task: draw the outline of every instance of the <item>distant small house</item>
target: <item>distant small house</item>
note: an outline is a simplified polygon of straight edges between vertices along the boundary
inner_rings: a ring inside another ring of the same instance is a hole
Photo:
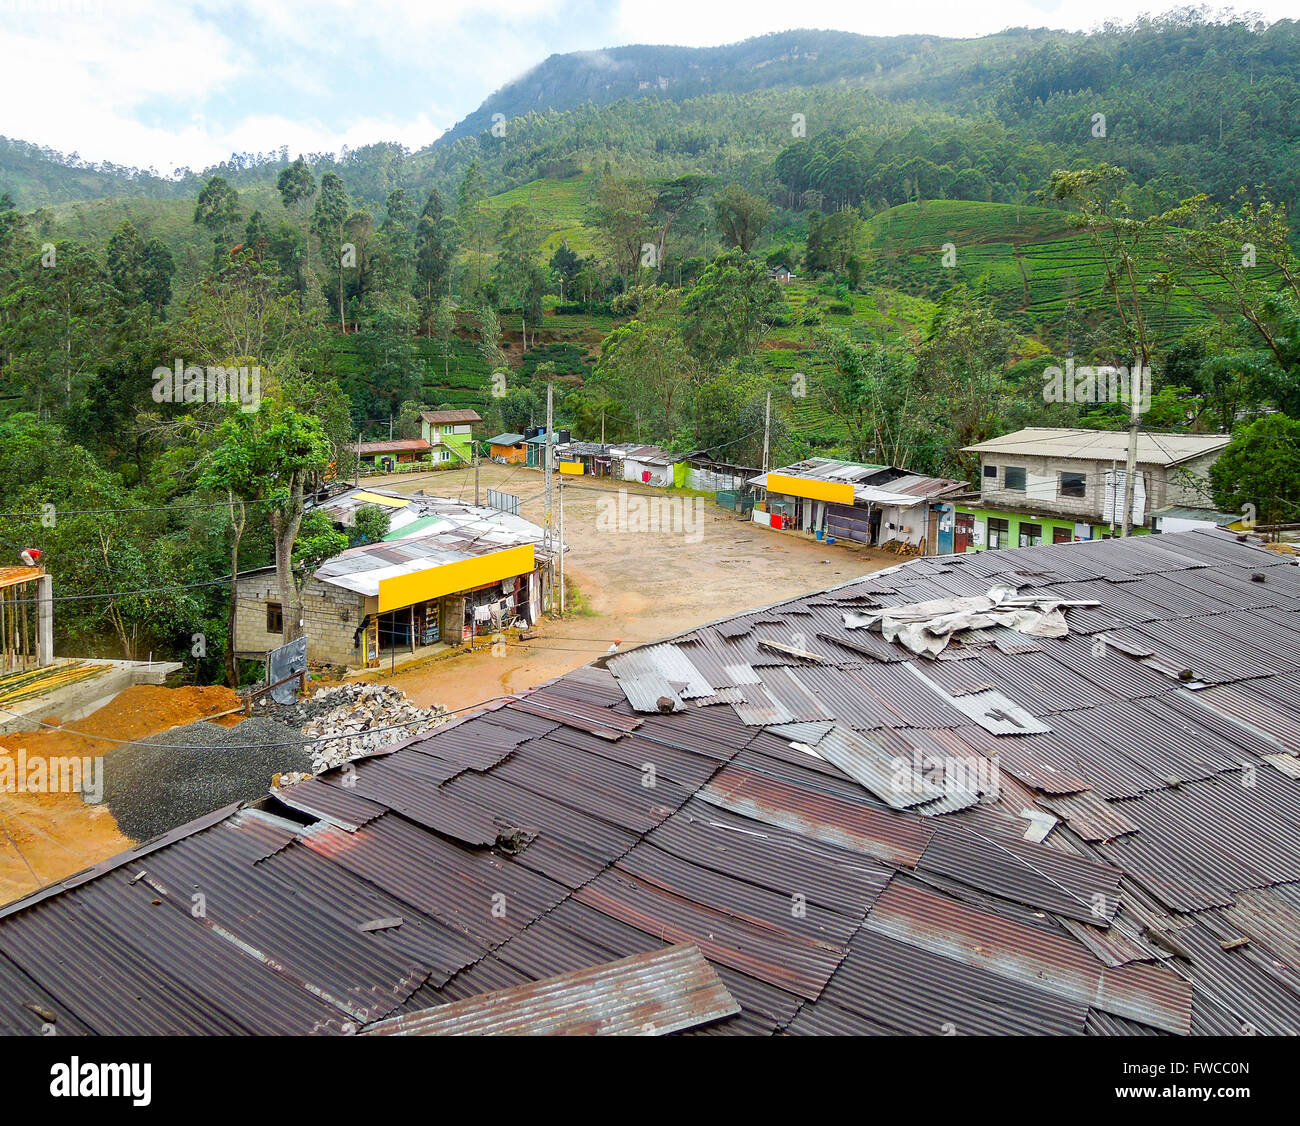
[[[761,474],[761,469],[715,459],[706,449],[686,454],[685,459],[687,466],[685,485],[693,490],[716,492],[742,490],[748,481]]]
[[[753,478],[748,483],[766,491],[766,511],[755,508],[752,519],[778,529],[791,529],[877,546],[896,541],[934,553],[942,535],[940,515],[945,508],[944,499],[965,492],[969,486],[964,482],[921,475],[896,467],[813,458]]]
[[[488,439],[489,449],[489,455],[493,461],[502,464],[525,464],[527,459],[527,450],[523,433],[506,432]]]
[[[457,459],[467,462],[471,461],[472,425],[483,421],[480,415],[472,409],[422,411],[419,416],[421,429],[421,436],[433,449],[432,459],[441,462]]]
[[[768,274],[769,278],[776,281],[780,284],[786,284],[796,276],[787,267],[774,267],[769,270]]]
[[[390,471],[398,465],[426,462],[430,459],[432,448],[429,442],[423,439],[395,439],[381,441],[358,443],[354,448],[361,463],[381,472]]]
[[[611,475],[616,479],[636,482],[670,488],[674,483],[674,465],[677,459],[657,445],[628,445],[611,448]]]
[[[1185,531],[1226,528],[1237,530],[1244,518],[1243,514],[1220,513],[1211,509],[1176,505],[1169,505],[1150,513],[1152,531],[1158,533],[1173,533]]]
[[[610,477],[612,470],[611,445],[586,441],[572,441],[567,451],[567,456],[570,460],[582,463],[584,474],[599,477]]]
[[[955,503],[955,552],[1108,538],[1121,534],[1126,500],[1127,431],[1030,427],[966,448],[980,457],[980,490]],[[1208,471],[1230,440],[1228,435],[1156,433],[1139,433],[1132,494],[1131,529],[1133,533],[1212,526],[1220,515],[1204,508]],[[1190,525],[1175,513],[1180,509],[1197,509],[1201,513]],[[1171,527],[1163,526],[1166,512],[1176,521]]]
[[[545,460],[546,435],[543,428],[536,428],[536,431],[525,438],[526,456],[527,467],[543,468]],[[555,449],[556,462],[567,455],[567,451],[570,444],[570,433],[566,430],[558,430],[551,433],[550,440]]]

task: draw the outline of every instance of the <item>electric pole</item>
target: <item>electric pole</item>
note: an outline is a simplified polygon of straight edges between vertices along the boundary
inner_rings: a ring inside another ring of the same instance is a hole
[[[766,397],[766,405],[762,462],[762,470],[764,474],[767,474],[769,467],[770,428],[771,414],[771,392],[769,390]]]
[[[565,475],[561,474],[559,479],[558,488],[559,525],[558,530],[559,597],[560,615],[564,616],[566,603],[565,594],[564,565],[565,546],[564,539],[564,504],[563,499],[564,485],[563,480]]]
[[[479,479],[479,465],[477,453],[477,444],[471,433],[471,457],[474,473],[475,507],[479,506],[480,502]]]
[[[1144,369],[1140,360],[1136,371],[1129,378],[1130,416],[1124,497],[1124,511],[1121,537],[1127,537],[1131,534],[1137,453],[1138,433],[1140,418],[1140,397],[1136,383],[1144,379]]]
[[[550,605],[553,609],[555,605],[555,569],[554,538],[552,528],[552,465],[553,445],[552,440],[553,406],[553,384],[548,378],[547,385],[546,424],[543,436],[543,466],[545,481],[544,491],[545,499],[544,534],[544,546],[550,562],[549,580],[551,591]]]

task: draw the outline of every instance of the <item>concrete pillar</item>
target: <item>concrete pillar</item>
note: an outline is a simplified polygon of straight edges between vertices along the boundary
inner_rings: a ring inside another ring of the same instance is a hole
[[[37,661],[39,668],[54,664],[52,577],[47,574],[38,579],[37,590]]]

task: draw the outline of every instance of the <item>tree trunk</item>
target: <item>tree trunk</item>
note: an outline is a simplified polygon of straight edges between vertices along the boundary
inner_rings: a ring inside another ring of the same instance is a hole
[[[301,483],[296,481],[291,486],[288,512],[272,511],[272,526],[275,548],[275,560],[278,590],[281,596],[282,618],[282,642],[286,643],[293,640],[302,633],[299,623],[302,617],[301,596],[292,576],[292,551],[304,516]]]
[[[228,643],[226,653],[226,674],[228,685],[233,689],[238,689],[238,661],[235,654],[236,644],[238,591],[237,588],[238,566],[238,553],[246,520],[246,511],[243,504],[239,505],[239,520],[235,519],[235,502],[233,494],[228,492],[228,502],[230,507],[232,526],[231,569],[231,598],[228,619]]]

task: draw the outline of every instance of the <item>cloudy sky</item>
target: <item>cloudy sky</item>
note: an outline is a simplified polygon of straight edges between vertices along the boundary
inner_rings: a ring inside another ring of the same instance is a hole
[[[801,25],[803,9],[783,0],[237,0],[0,0],[0,133],[92,159],[154,169],[165,175],[182,166],[201,168],[239,151],[330,151],[380,140],[398,140],[413,148],[428,144],[498,88],[553,53],[639,43],[712,46]],[[911,0],[904,4],[865,0],[824,0],[816,6],[816,26],[877,35],[909,33],[974,36],[1016,26],[1080,29],[1172,6],[1166,0],[1001,0],[986,6],[966,0]],[[1294,0],[1256,0],[1247,8],[1269,20],[1294,16]]]

